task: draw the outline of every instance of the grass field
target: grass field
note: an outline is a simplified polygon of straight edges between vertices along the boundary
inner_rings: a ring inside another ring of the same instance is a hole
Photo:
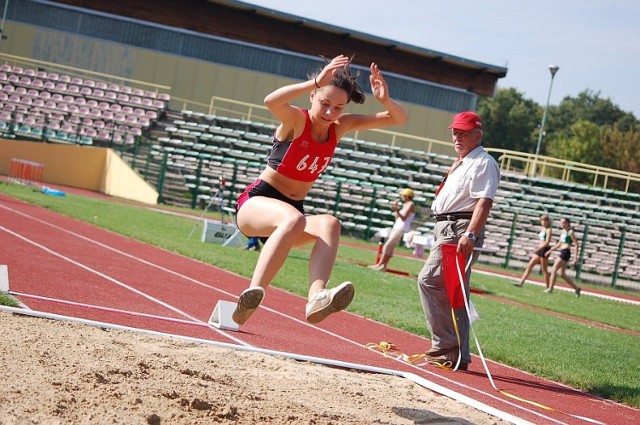
[[[473,272],[472,287],[483,290],[488,295],[472,294],[472,299],[481,317],[474,325],[484,354],[489,358],[580,389],[636,407],[640,406],[640,337],[593,325],[598,323],[640,333],[640,307],[587,296],[577,298],[571,293],[556,291],[551,295],[542,293],[541,287],[530,285],[520,288],[514,287],[509,279]],[[256,252],[200,243],[197,220],[120,203],[68,194],[64,197],[49,196],[28,187],[0,182],[0,191],[7,194],[115,232],[188,256],[247,277],[251,275],[257,256]],[[389,273],[382,273],[362,267],[357,263],[372,263],[375,256],[372,244],[344,237],[345,244],[340,247],[330,286],[349,279],[357,286],[357,294],[348,311],[419,335],[428,336],[414,276],[409,278]],[[307,269],[309,249],[293,251],[272,285],[305,296],[307,289]],[[420,260],[396,255],[389,266],[416,276],[423,264]],[[181,210],[199,216],[202,211]],[[0,303],[8,302],[7,297],[0,297]],[[560,313],[567,316],[558,317],[550,312]],[[211,213],[211,218],[219,218],[219,214]],[[592,321],[585,324],[578,319]],[[472,351],[477,352],[472,342]]]

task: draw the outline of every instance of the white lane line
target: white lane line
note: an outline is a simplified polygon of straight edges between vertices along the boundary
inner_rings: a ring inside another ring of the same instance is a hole
[[[235,341],[240,344],[247,345],[247,343],[225,332],[220,330],[181,310],[150,295],[112,277],[55,251],[24,236],[12,231],[1,225],[0,230],[5,232],[58,258],[62,259],[84,270],[94,274],[106,280],[132,292],[144,298],[168,309],[195,322],[200,323],[208,327],[215,332]]]
[[[178,272],[166,268],[92,239],[61,227],[0,204],[0,208],[13,212],[26,218],[40,223],[76,237],[126,257],[163,271],[209,289],[237,298],[237,296],[226,291],[216,288]],[[563,424],[554,419],[535,411],[529,409],[520,405],[515,404],[510,401],[474,387],[449,379],[438,374],[413,365],[408,365],[422,373],[444,381],[452,385],[464,388],[500,402],[560,424]],[[342,336],[307,323],[276,310],[262,306],[260,307],[278,315],[297,322],[302,325],[309,326],[315,329],[360,348],[365,349],[365,345]],[[243,345],[250,345],[224,332],[206,324],[214,330]],[[224,272],[239,276],[237,274],[226,271]],[[187,257],[182,258],[197,261]],[[408,364],[402,362],[405,366]],[[193,319],[200,322],[198,319]]]
[[[50,302],[86,308],[90,309],[122,314],[165,321],[196,326],[207,327],[205,322],[197,322],[169,317],[150,314],[133,311],[112,308],[91,304],[82,303],[66,300],[18,292],[11,292],[12,296],[17,296]]]

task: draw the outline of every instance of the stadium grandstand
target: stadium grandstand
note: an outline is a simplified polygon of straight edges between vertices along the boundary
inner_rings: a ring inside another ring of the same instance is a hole
[[[455,112],[475,108],[479,96],[491,96],[507,69],[380,38],[235,1],[103,0],[6,0],[0,45],[0,173],[23,179],[11,158],[44,165],[43,181],[87,188],[125,198],[201,209],[211,205],[223,182],[227,207],[259,173],[270,148],[274,122],[262,102],[265,94],[287,82],[305,79],[307,72],[322,65],[322,59],[339,53],[354,54],[354,65],[365,76],[372,60],[380,65],[396,98],[403,103],[412,118],[405,126],[388,131],[361,132],[342,140],[332,164],[311,192],[306,206],[311,213],[330,212],[342,220],[344,232],[365,239],[392,225],[388,211],[400,188],[413,187],[419,209],[415,234],[429,235],[434,225],[428,213],[435,189],[454,158],[447,126]],[[491,150],[502,166],[503,179],[487,229],[487,245],[500,248],[496,254],[484,254],[479,261],[519,269],[525,265],[535,242],[530,235],[541,213],[550,214],[556,227],[560,217],[570,217],[580,240],[580,266],[574,273],[583,281],[640,290],[640,196],[632,189],[640,183],[640,176],[518,152]],[[107,160],[98,165],[83,158],[105,151],[115,152],[129,170],[116,173],[125,189],[106,191],[104,181],[89,185],[77,171],[106,175]],[[375,101],[353,106],[355,112],[369,113],[376,109]],[[137,196],[136,189],[152,193],[152,201]],[[577,175],[591,182],[587,185],[573,182]],[[65,166],[61,167],[59,157],[64,154]]]

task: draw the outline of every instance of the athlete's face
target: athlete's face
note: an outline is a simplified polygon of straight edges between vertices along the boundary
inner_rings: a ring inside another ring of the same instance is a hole
[[[335,122],[341,115],[348,102],[348,97],[346,92],[342,89],[332,85],[328,85],[313,91],[310,96],[311,104],[310,115],[320,121],[329,124]]]

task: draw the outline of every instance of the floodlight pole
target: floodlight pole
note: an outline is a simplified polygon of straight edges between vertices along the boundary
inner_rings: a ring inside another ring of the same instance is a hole
[[[533,177],[536,172],[536,168],[542,140],[544,133],[544,128],[546,120],[547,110],[549,106],[550,99],[553,83],[554,77],[559,69],[559,67],[555,65],[550,65],[549,68],[551,74],[551,78],[546,104],[544,110],[536,149],[534,161],[529,174]]]
[[[0,25],[0,45],[1,47],[2,40],[6,39],[8,37],[4,35],[4,31],[6,19],[7,11],[9,3],[9,0],[6,0],[4,5],[4,9],[2,19]]]

